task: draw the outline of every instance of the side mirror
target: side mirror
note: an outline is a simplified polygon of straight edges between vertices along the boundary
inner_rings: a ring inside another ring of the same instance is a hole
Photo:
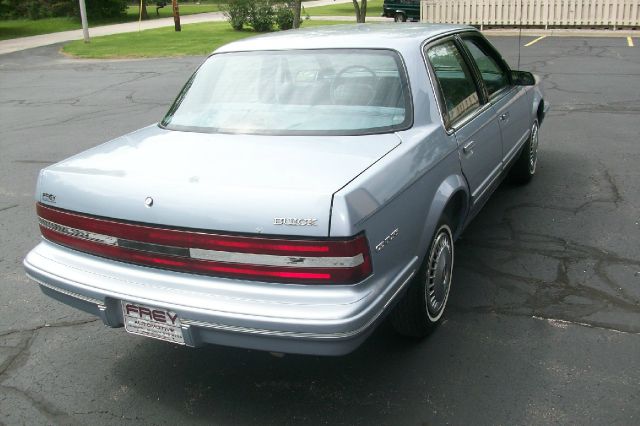
[[[536,84],[535,78],[533,74],[529,72],[523,71],[512,71],[512,78],[513,84],[520,86],[532,86]]]

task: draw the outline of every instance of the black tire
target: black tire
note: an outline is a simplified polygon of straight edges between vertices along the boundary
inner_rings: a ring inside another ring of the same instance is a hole
[[[397,333],[408,337],[421,338],[430,334],[440,323],[445,309],[449,294],[452,277],[454,254],[453,236],[450,221],[444,216],[437,226],[428,251],[419,270],[409,284],[407,289],[390,314],[390,320]]]
[[[522,149],[518,158],[515,162],[510,172],[510,177],[513,182],[519,184],[526,184],[530,182],[535,174],[537,166],[538,146],[539,142],[538,138],[539,126],[537,118],[532,125],[531,134],[529,138]]]
[[[407,19],[405,14],[403,13],[396,13],[394,16],[394,21],[397,22],[406,22]]]

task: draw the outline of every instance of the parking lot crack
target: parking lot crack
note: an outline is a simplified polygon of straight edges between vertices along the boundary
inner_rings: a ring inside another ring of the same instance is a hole
[[[0,208],[0,212],[2,212],[19,206],[18,204],[14,204],[14,205],[7,206],[2,208]]]
[[[8,331],[1,334],[0,338],[5,340],[10,336],[14,337],[13,335],[18,334],[18,344],[0,344],[3,349],[10,354],[5,361],[0,364],[0,381],[4,382],[8,374],[12,371],[18,370],[26,364],[30,357],[30,350],[41,329],[53,329],[63,327],[70,327],[98,321],[100,320],[93,318],[88,320],[64,322],[53,324],[47,324],[29,329]],[[0,384],[0,388],[11,389],[22,394],[26,397],[35,402],[43,412],[52,415],[54,419],[57,419],[60,413],[52,412],[42,401],[34,400],[34,397],[18,389]]]
[[[68,327],[72,327],[91,323],[96,322],[101,320],[98,318],[90,318],[85,320],[72,321],[53,323],[48,323],[31,328],[26,329],[22,329],[8,330],[0,333],[0,338],[8,336],[14,334],[19,333],[23,333],[36,332],[43,329],[51,329]]]
[[[638,114],[640,111],[640,99],[634,99],[632,100],[628,100],[605,103],[580,103],[564,104],[554,104],[552,112],[564,113],[560,115],[566,115],[566,113],[578,112],[597,113],[607,113]],[[564,91],[554,87],[550,87],[551,90],[555,90]]]
[[[27,124],[29,125],[3,129],[3,131],[16,131],[29,130],[51,126],[53,125],[58,126],[62,126],[74,122],[80,122],[92,119],[98,116],[106,120],[112,116],[117,115],[128,109],[132,113],[131,107],[138,107],[134,104],[128,108],[122,107],[117,110],[117,111],[111,108],[95,110],[90,111],[73,115],[63,120],[51,118],[36,122]]]
[[[9,336],[13,337],[18,333],[17,344],[0,344],[0,345],[9,355],[5,361],[0,366],[0,391],[7,393],[13,393],[27,399],[31,404],[37,410],[54,424],[75,424],[71,417],[57,409],[43,398],[30,392],[11,386],[5,384],[8,374],[23,367],[29,361],[31,348],[38,335],[41,330],[75,326],[99,321],[99,319],[92,318],[87,320],[73,321],[50,324],[46,324],[29,329],[21,330],[12,330],[4,332],[0,335],[0,339],[6,340]]]
[[[141,420],[137,417],[127,417],[123,415],[114,414],[109,411],[105,410],[92,410],[90,411],[75,411],[72,413],[74,416],[79,415],[87,415],[92,416],[101,415],[105,415],[115,419],[123,420],[136,421]]]
[[[536,313],[520,312],[513,310],[503,308],[496,308],[487,306],[476,308],[466,308],[455,306],[446,308],[462,314],[486,314],[517,318],[532,318],[537,320],[546,321],[559,328],[566,328],[571,325],[603,330],[617,333],[640,336],[640,331],[631,327],[627,329],[620,327],[617,328],[603,322],[595,321],[578,321],[566,318],[553,318]]]
[[[28,164],[38,164],[49,165],[55,163],[55,160],[38,160],[18,159],[20,160],[16,160],[12,161],[15,163]]]
[[[464,260],[458,263],[459,267],[486,277],[497,286],[489,305],[462,308],[462,312],[498,312],[507,314],[547,316],[563,312],[562,319],[634,333],[638,333],[638,327],[630,323],[629,326],[592,321],[592,317],[609,312],[624,312],[636,315],[640,310],[640,299],[609,276],[611,267],[638,269],[640,260],[626,257],[597,247],[579,243],[553,235],[535,232],[514,232],[511,213],[526,206],[514,206],[506,212],[500,225],[510,231],[511,235],[500,238],[465,238],[458,243],[465,252]],[[519,268],[522,272],[507,270],[484,260],[478,253],[486,253],[488,249],[506,255],[500,265],[523,263],[512,258],[537,256],[545,258],[545,262],[555,262],[555,276],[542,278],[532,274],[525,268]],[[583,279],[570,272],[582,267],[587,264],[600,286],[591,284],[592,279]],[[607,179],[611,186],[612,197],[601,201],[613,203],[622,199],[614,179],[610,175]],[[513,294],[518,303],[497,302],[499,294]],[[562,309],[570,300],[582,300],[579,305],[572,304],[572,310]],[[534,203],[528,203],[526,208],[542,208]],[[573,212],[573,208],[561,208],[557,210]]]
[[[81,94],[79,97],[91,97],[95,95],[99,95],[104,93],[116,87],[128,84],[133,83],[150,78],[157,77],[161,75],[156,72],[146,71],[142,71],[138,72],[129,72],[125,74],[135,74],[132,78],[125,79],[116,83],[111,84],[90,92]]]
[[[0,379],[7,374],[10,370],[21,367],[27,360],[29,350],[36,336],[36,331],[27,331],[22,333],[19,343],[11,348],[10,355],[0,366]]]
[[[617,206],[620,202],[624,201],[618,186],[615,180],[608,170],[608,169],[604,168],[604,174],[605,178],[609,185],[612,193],[613,194],[613,198],[612,202]]]
[[[569,326],[576,326],[599,329],[613,332],[634,335],[640,335],[640,332],[627,331],[591,323],[580,322],[567,320],[563,319],[551,318],[543,317],[535,315],[531,317],[534,319],[548,322],[551,325],[558,328],[566,328]]]
[[[534,291],[533,295],[528,298],[524,305],[535,312],[543,311],[545,307],[559,303],[568,296],[581,296],[594,302],[594,309],[606,308],[608,306],[614,306],[630,312],[637,312],[640,307],[640,302],[628,297],[617,297],[602,290],[573,283],[570,279],[568,273],[568,264],[578,256],[585,258],[578,250],[566,250],[566,254],[559,250],[537,250],[530,246],[520,246],[516,244],[473,244],[474,248],[495,249],[523,254],[529,254],[533,253],[554,259],[558,262],[556,276],[553,280],[546,280],[538,278],[524,276],[514,273],[502,271],[481,261],[477,256],[468,256],[462,267],[479,273],[495,280],[501,279],[501,288],[510,288],[518,290],[507,282],[511,280],[529,285]],[[618,294],[622,293],[601,268],[596,267],[596,272],[603,281],[615,289]],[[611,263],[628,264],[627,260],[609,256],[597,259],[602,265]],[[638,261],[629,263],[639,265]]]
[[[12,386],[0,385],[0,390],[5,393],[9,394],[13,394],[28,400],[31,406],[33,407],[51,422],[50,424],[56,424],[75,425],[80,424],[70,416],[57,408],[52,404],[40,396],[32,393]]]

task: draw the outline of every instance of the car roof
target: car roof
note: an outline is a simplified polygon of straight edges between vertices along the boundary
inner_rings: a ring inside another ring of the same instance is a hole
[[[424,41],[447,33],[471,30],[477,30],[473,27],[461,25],[439,24],[410,24],[388,23],[368,24],[332,25],[276,32],[249,38],[230,43],[219,48],[213,53],[240,51],[305,49],[340,48],[383,48],[401,51],[413,50]]]

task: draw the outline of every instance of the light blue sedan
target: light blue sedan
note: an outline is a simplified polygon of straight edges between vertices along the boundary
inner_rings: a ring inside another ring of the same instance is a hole
[[[507,173],[518,182],[529,182],[536,170],[539,128],[547,108],[538,84],[531,73],[510,70],[498,52],[473,27],[442,25],[390,25],[324,27],[275,33],[231,43],[215,51],[191,77],[161,122],[98,146],[42,170],[37,185],[37,212],[43,239],[23,261],[28,275],[51,297],[100,317],[110,327],[124,327],[128,332],[192,347],[210,343],[278,352],[335,355],[353,352],[387,315],[400,334],[423,338],[440,323],[450,291],[454,259],[454,242]]]

